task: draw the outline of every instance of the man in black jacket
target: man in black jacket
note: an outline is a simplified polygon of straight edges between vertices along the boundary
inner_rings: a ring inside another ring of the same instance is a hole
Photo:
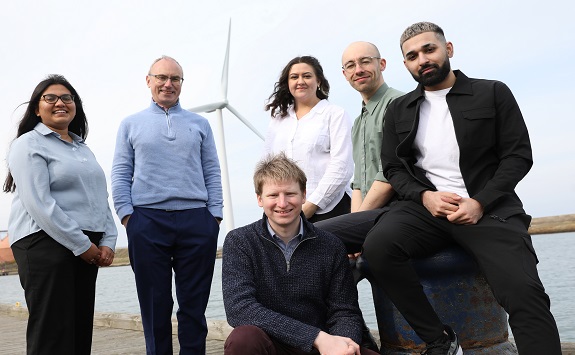
[[[537,259],[528,231],[530,220],[514,190],[516,185],[530,170],[532,163],[531,147],[526,126],[517,103],[508,87],[502,82],[468,78],[462,72],[451,70],[449,59],[453,56],[453,44],[445,40],[443,30],[435,24],[422,21],[407,28],[400,39],[405,66],[419,85],[415,90],[392,102],[386,113],[382,154],[383,172],[400,198],[370,232],[364,245],[364,253],[377,281],[422,340],[427,343],[426,354],[459,354],[460,349],[456,335],[450,327],[442,324],[426,297],[409,259],[429,255],[451,243],[458,243],[475,258],[491,287],[497,300],[509,314],[509,321],[520,354],[561,354],[557,326],[549,308],[551,304],[539,278],[536,267]]]

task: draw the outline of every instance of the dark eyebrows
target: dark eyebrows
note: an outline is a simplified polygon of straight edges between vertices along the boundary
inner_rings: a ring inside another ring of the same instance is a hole
[[[294,75],[298,75],[296,76],[303,75],[313,75],[313,72],[311,71],[307,71],[309,72],[304,72],[300,74],[301,73],[290,73],[289,75],[290,77]]]
[[[429,48],[432,48],[436,46],[435,44],[430,42],[431,43],[427,43],[421,46],[420,50],[425,50]],[[407,52],[405,55],[406,59],[409,56],[415,55],[418,50],[414,50]]]

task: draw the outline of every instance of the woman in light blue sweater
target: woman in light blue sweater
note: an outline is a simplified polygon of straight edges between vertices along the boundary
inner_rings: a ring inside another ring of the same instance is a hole
[[[9,224],[9,236],[29,312],[27,335],[27,354],[90,354],[91,349],[96,279],[99,266],[109,266],[113,260],[117,233],[107,198],[105,174],[84,141],[88,132],[87,122],[80,97],[68,81],[61,75],[52,75],[39,83],[33,92],[26,111],[18,127],[17,138],[11,145],[8,157],[9,172],[4,184],[4,192],[14,192]]]

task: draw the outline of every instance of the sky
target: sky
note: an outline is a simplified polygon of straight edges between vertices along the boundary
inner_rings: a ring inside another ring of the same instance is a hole
[[[344,108],[355,118],[361,110],[361,98],[345,80],[341,72],[341,54],[349,43],[359,40],[374,42],[387,62],[384,78],[389,85],[407,93],[417,86],[402,63],[399,38],[404,29],[414,22],[431,21],[441,26],[454,46],[452,68],[461,70],[470,77],[502,80],[511,88],[520,106],[530,133],[534,159],[533,169],[516,187],[527,212],[535,217],[575,213],[572,200],[575,195],[575,118],[570,103],[575,94],[569,67],[575,55],[572,22],[575,4],[565,0],[533,1],[396,1],[230,0],[194,1],[102,0],[91,2],[64,0],[56,2],[23,0],[4,3],[0,16],[0,64],[3,89],[0,98],[0,149],[2,182],[6,175],[6,156],[25,106],[18,106],[28,100],[35,86],[50,73],[63,74],[82,96],[90,130],[87,141],[105,172],[109,182],[117,128],[123,118],[148,106],[151,96],[144,80],[151,62],[162,55],[172,56],[182,64],[185,79],[180,98],[183,108],[190,108],[221,100],[221,77],[230,19],[232,25],[229,70],[228,101],[262,133],[266,131],[270,116],[263,108],[283,67],[295,56],[312,55],[319,59],[331,86],[329,101]],[[253,170],[262,153],[263,142],[228,111],[223,110],[224,132],[230,180],[234,226],[238,227],[260,219],[262,212],[256,202],[252,181]],[[11,194],[0,193],[0,231],[8,228]],[[118,247],[128,246],[125,232],[117,220],[119,232]],[[205,114],[217,135],[216,114]],[[227,229],[223,223],[218,243],[222,245]]]

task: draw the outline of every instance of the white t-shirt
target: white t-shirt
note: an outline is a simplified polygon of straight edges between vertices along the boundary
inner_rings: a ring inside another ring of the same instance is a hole
[[[294,160],[307,176],[306,199],[319,207],[316,213],[320,214],[329,212],[339,203],[345,192],[351,195],[350,181],[353,174],[354,165],[353,164],[351,134],[352,120],[343,108],[332,104],[324,99],[314,106],[311,111],[298,120],[292,106],[288,108],[288,115],[282,118],[274,117],[270,121],[265,141],[264,148],[264,154],[285,152],[286,156]]]
[[[460,153],[454,130],[453,121],[445,98],[451,88],[442,90],[434,91],[425,91],[425,99],[420,108],[419,124],[414,143],[417,161],[414,165],[426,171],[426,177],[434,184],[438,191],[442,191],[455,193],[462,197],[469,197],[461,172],[459,164]]]

